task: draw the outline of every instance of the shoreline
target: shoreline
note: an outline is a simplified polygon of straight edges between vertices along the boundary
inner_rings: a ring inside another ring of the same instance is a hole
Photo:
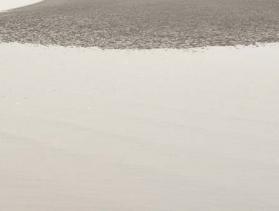
[[[19,9],[25,7],[33,5],[44,1],[45,0],[7,0],[9,1],[1,2],[0,3],[0,13],[7,13],[15,9]]]

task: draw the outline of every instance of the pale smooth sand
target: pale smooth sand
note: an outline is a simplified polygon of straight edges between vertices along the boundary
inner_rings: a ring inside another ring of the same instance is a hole
[[[37,47],[15,44],[1,44],[0,49],[0,200],[1,211],[48,211],[52,210],[67,211],[187,211],[248,211],[279,210],[279,84],[278,45],[270,45],[263,47],[228,48],[218,47],[205,50],[187,51],[171,50],[129,51],[82,49],[55,47]]]
[[[37,3],[43,1],[41,0],[0,0],[0,12],[7,11],[5,10],[10,10],[16,8],[25,6]]]

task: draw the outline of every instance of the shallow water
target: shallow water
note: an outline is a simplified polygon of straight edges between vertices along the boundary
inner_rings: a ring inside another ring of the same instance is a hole
[[[1,208],[7,211],[68,210],[102,210],[137,211],[148,210],[165,211],[206,210],[247,211],[278,210],[279,142],[279,82],[278,44],[256,47],[225,48],[221,47],[192,50],[160,50],[140,51],[84,49],[34,46],[14,44],[1,44],[0,49],[0,188],[0,200]]]

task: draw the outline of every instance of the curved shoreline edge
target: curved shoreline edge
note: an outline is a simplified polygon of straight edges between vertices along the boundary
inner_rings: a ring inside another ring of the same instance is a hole
[[[30,6],[34,4],[39,3],[45,0],[10,0],[8,1],[0,2],[0,13],[4,12],[8,12],[14,9],[22,8],[23,7]]]

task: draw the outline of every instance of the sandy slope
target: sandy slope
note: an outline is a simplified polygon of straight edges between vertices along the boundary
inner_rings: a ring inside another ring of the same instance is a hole
[[[187,51],[164,50],[152,51],[105,51],[89,49],[76,49],[36,47],[12,44],[2,44],[0,48],[0,153],[0,208],[6,211],[47,211],[51,210],[68,211],[117,211],[183,211],[212,210],[217,211],[278,210],[279,178],[279,98],[278,45],[271,45],[267,47],[234,49],[228,48],[211,48],[207,50]]]
[[[131,49],[138,48],[142,49],[157,48],[185,48],[209,46],[248,45],[258,43],[279,42],[279,0],[273,0],[46,0],[39,4],[17,10],[0,16],[0,42],[40,43],[46,45],[76,46],[91,47]]]
[[[12,9],[16,8],[21,7],[32,4],[42,1],[43,0],[0,0],[0,11],[3,11]]]

